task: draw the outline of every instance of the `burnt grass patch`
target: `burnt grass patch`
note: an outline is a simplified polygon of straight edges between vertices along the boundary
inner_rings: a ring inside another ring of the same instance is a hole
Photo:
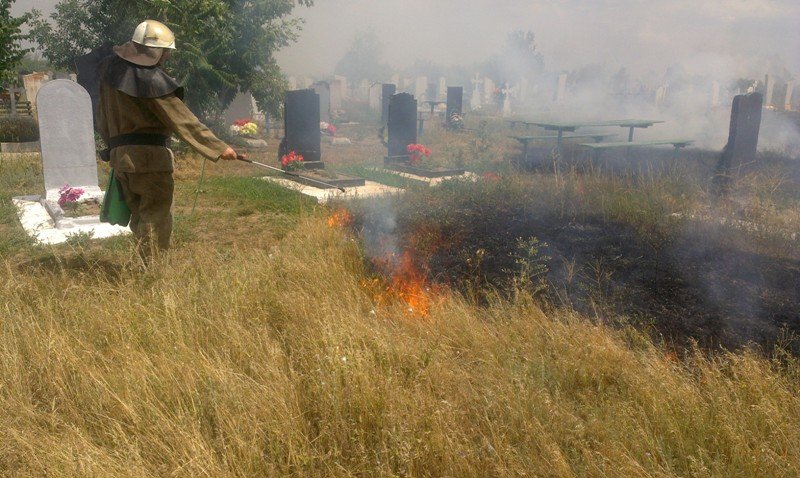
[[[712,219],[698,219],[685,212],[691,205],[680,201],[688,195],[681,181],[635,189],[620,184],[583,182],[541,177],[537,179],[493,176],[477,182],[455,181],[390,200],[362,202],[353,207],[354,227],[364,240],[367,255],[373,259],[399,252],[409,252],[431,283],[444,284],[480,304],[498,294],[509,297],[522,288],[540,297],[546,307],[572,307],[597,321],[613,325],[631,325],[650,333],[656,340],[681,351],[695,343],[708,350],[757,346],[767,353],[777,345],[800,354],[794,335],[800,331],[800,254],[795,240],[726,225]]]

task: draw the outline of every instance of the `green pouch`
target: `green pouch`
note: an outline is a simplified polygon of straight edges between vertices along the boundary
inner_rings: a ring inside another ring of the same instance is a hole
[[[112,225],[127,226],[130,220],[131,214],[130,210],[125,202],[122,191],[121,185],[116,178],[112,169],[102,205],[100,215],[100,222],[109,223]]]

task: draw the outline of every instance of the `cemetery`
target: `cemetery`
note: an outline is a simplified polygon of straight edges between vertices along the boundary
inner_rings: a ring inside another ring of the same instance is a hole
[[[800,301],[800,97],[788,69],[746,79],[713,70],[702,76],[669,67],[664,74],[603,70],[592,64],[568,68],[543,61],[530,32],[522,52],[506,46],[484,62],[456,65],[427,61],[349,69],[295,68],[289,73],[268,62],[238,77],[233,63],[218,77],[178,56],[175,74],[204,93],[182,100],[239,158],[207,161],[176,135],[170,138],[173,162],[172,247],[147,260],[139,256],[130,227],[110,224],[103,206],[115,192],[89,91],[70,68],[51,60],[51,68],[9,75],[0,94],[0,258],[9,278],[0,285],[0,406],[0,442],[14,445],[0,456],[0,475],[353,476],[793,476],[800,468],[798,394]],[[291,37],[294,24],[281,14],[282,29],[270,34]],[[318,46],[311,64],[330,52]]]

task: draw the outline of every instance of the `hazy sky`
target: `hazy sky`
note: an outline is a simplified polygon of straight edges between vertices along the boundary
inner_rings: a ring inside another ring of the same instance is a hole
[[[290,74],[329,74],[359,31],[372,29],[385,44],[385,60],[396,67],[406,66],[420,58],[444,64],[466,64],[486,58],[502,46],[509,32],[516,29],[533,30],[549,71],[568,69],[590,63],[604,63],[613,68],[623,65],[638,73],[662,73],[667,66],[678,63],[692,71],[730,76],[735,75],[760,75],[783,64],[796,76],[800,68],[800,0],[561,0],[318,0],[312,8],[298,7],[296,15],[307,20],[299,41],[278,54],[280,65]],[[33,6],[48,11],[56,0],[17,0],[13,11],[27,10]]]

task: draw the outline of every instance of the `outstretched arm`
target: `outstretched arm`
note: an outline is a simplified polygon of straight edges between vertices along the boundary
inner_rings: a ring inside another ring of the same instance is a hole
[[[220,158],[234,160],[236,159],[236,152],[225,143],[216,137],[210,129],[201,123],[198,119],[176,95],[173,94],[149,100],[147,103],[152,112],[173,132],[181,139],[202,155],[214,161]]]

